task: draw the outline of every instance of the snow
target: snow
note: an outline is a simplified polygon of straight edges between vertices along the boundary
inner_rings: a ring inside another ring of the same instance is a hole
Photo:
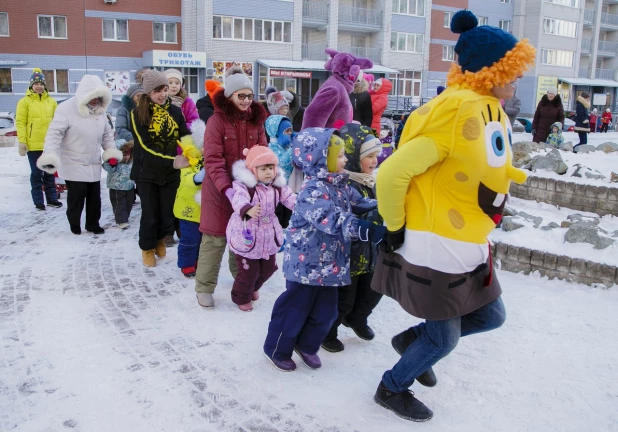
[[[618,319],[618,289],[603,290],[541,278],[498,272],[509,317],[502,329],[462,339],[454,352],[434,366],[439,382],[433,389],[413,385],[416,396],[434,410],[435,418],[423,425],[410,424],[374,403],[372,397],[383,373],[399,358],[390,345],[391,336],[420,321],[405,313],[395,302],[385,297],[369,320],[377,335],[371,343],[357,339],[349,329],[341,328],[340,335],[347,349],[339,354],[320,352],[324,365],[319,371],[309,370],[294,357],[300,367],[294,373],[279,373],[262,357],[262,347],[273,303],[285,284],[279,271],[264,287],[252,313],[241,313],[229,299],[232,277],[223,266],[214,310],[201,309],[194,300],[194,282],[184,278],[176,267],[176,248],[168,249],[168,256],[152,269],[143,267],[137,242],[140,207],[136,206],[127,232],[114,228],[107,190],[102,191],[104,235],[70,235],[63,208],[36,213],[30,199],[27,160],[18,156],[16,148],[0,149],[2,189],[0,196],[0,430],[5,431],[200,431],[407,431],[415,429],[426,431],[618,431],[618,345],[614,343]],[[542,207],[550,215],[555,210]]]
[[[543,217],[543,221],[539,228],[535,228],[532,223],[519,218],[515,221],[525,226],[514,231],[507,232],[497,227],[490,235],[491,240],[508,244],[570,257],[591,260],[595,262],[618,266],[618,242],[602,250],[594,249],[593,245],[585,243],[568,243],[563,240],[568,228],[556,228],[546,231],[539,229],[553,221],[559,225],[566,220],[569,215],[578,214],[585,216],[600,218],[599,227],[608,232],[608,238],[614,231],[618,231],[618,218],[611,215],[607,215],[601,218],[597,214],[564,208],[559,208],[549,204],[510,197],[509,207],[519,212],[524,212],[530,215]]]

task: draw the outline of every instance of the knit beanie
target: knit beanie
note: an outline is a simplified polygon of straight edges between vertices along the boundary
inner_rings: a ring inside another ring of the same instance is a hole
[[[138,84],[133,84],[135,85],[132,85],[127,89],[126,94],[129,98],[133,98],[136,94],[140,93],[144,93],[144,91],[142,87]]]
[[[289,119],[284,117],[281,121],[279,125],[277,133],[277,137],[279,137],[283,134],[285,130],[293,128],[292,124]]]
[[[226,98],[231,97],[233,93],[243,89],[253,89],[253,85],[250,79],[244,72],[240,66],[234,66],[226,71],[226,76],[224,85],[225,89],[224,94]]]
[[[45,86],[46,86],[45,77],[40,68],[34,68],[30,79],[30,83],[29,87],[32,88],[33,84],[37,83],[41,83]]]
[[[182,87],[184,80],[184,76],[179,70],[171,68],[173,69],[168,69],[164,71],[164,73],[168,79],[171,78],[176,78],[180,83]]]
[[[252,171],[254,175],[257,175],[257,167],[265,165],[273,165],[277,166],[279,162],[277,156],[269,147],[257,145],[249,149],[244,149],[242,154],[246,157],[245,162],[246,167]]]
[[[549,87],[547,90],[547,94],[552,94],[557,95],[558,93],[558,91],[556,87]]]
[[[329,172],[333,173],[337,172],[337,160],[340,152],[344,147],[344,141],[338,136],[333,134],[329,141],[329,146],[327,152],[327,168]]]
[[[142,76],[142,81],[141,86],[145,94],[150,94],[154,90],[161,86],[169,86],[168,80],[165,74],[159,71],[153,69],[144,72]]]
[[[210,80],[206,80],[205,85],[205,89],[207,93],[210,97],[212,102],[213,101],[214,95],[222,86],[220,82],[216,80],[208,79]]]
[[[284,106],[289,106],[288,102],[281,92],[276,91],[271,93],[267,97],[267,106],[269,111],[271,115],[279,114],[278,110]]]
[[[375,153],[381,154],[382,150],[382,144],[380,140],[376,137],[372,135],[367,135],[360,149],[360,158],[361,160],[365,157]]]

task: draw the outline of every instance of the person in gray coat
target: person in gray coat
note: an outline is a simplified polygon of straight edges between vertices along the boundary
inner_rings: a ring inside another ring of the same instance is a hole
[[[129,123],[130,111],[136,108],[136,101],[139,99],[140,95],[144,93],[143,90],[139,84],[134,84],[128,88],[126,94],[121,98],[122,106],[117,110],[115,126],[116,132],[116,139],[122,139],[128,142],[134,140],[133,136],[130,130]]]
[[[509,119],[512,127],[516,119],[518,114],[519,114],[521,106],[521,100],[516,95],[517,90],[517,86],[514,84],[515,89],[515,93],[511,99],[506,101],[503,108]]]

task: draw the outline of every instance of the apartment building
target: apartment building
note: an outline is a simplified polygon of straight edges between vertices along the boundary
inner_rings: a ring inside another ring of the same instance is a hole
[[[522,114],[533,114],[540,99],[546,92],[548,87],[557,87],[566,110],[574,109],[576,97],[584,90],[592,95],[593,105],[601,109],[608,107],[615,111],[617,82],[615,73],[618,48],[618,0],[519,0],[515,4],[513,33],[520,38],[526,37],[537,49],[536,65],[520,81],[519,96],[522,100]]]

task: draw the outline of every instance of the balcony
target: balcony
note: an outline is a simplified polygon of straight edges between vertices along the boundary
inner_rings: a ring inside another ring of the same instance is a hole
[[[615,72],[611,69],[596,69],[595,72],[595,78],[598,79],[604,79],[613,80]]]
[[[383,12],[379,10],[360,8],[343,5],[339,7],[339,29],[344,31],[365,32],[376,32],[382,30]]]
[[[588,67],[580,67],[579,70],[578,77],[581,78],[589,78],[589,71]]]
[[[595,11],[593,10],[588,10],[588,9],[584,11],[584,25],[588,26],[592,26],[594,24],[595,20]]]
[[[618,42],[602,41],[598,41],[598,56],[603,57],[616,57],[618,50]]]
[[[350,53],[357,57],[367,58],[376,64],[380,64],[382,61],[382,49],[377,48],[354,47],[347,45],[349,46],[339,47],[341,51]]]
[[[581,50],[581,54],[585,55],[589,55],[591,53],[592,39],[582,39]]]
[[[313,0],[303,0],[303,26],[319,28],[326,28],[328,21],[329,7],[329,3],[325,1]]]
[[[327,56],[325,53],[325,49],[327,48],[327,44],[312,43],[307,44],[302,44],[302,59],[313,60],[325,60]]]
[[[618,28],[618,15],[616,14],[602,13],[601,16],[601,27],[607,29],[613,30],[617,30]]]

